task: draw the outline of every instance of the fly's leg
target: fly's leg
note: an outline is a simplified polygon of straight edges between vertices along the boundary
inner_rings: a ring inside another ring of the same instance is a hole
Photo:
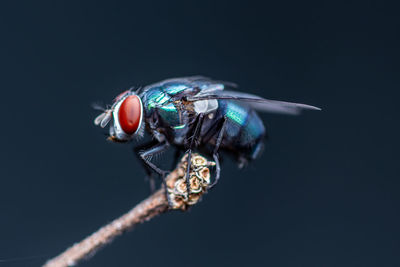
[[[158,143],[150,148],[146,150],[143,150],[138,153],[140,157],[147,166],[152,170],[158,174],[162,176],[166,171],[162,170],[149,160],[148,159],[148,158],[161,153],[165,151],[169,148],[169,143],[165,142],[161,142],[163,143]]]
[[[219,156],[218,151],[223,139],[223,136],[225,132],[226,128],[226,121],[227,121],[226,117],[222,117],[224,118],[219,119],[208,132],[204,135],[204,140],[203,138],[204,143],[208,143],[213,137],[217,137],[213,151],[213,158],[216,165],[215,170],[215,178],[213,183],[208,187],[209,189],[216,185],[217,184],[220,177],[220,167]]]
[[[188,195],[188,197],[191,191],[190,182],[190,176],[191,160],[191,156],[193,148],[198,145],[198,140],[201,130],[202,125],[205,117],[203,113],[201,113],[196,117],[195,124],[194,122],[195,127],[187,152],[187,161],[186,180],[186,184]]]
[[[158,167],[147,158],[161,153],[165,151],[169,148],[169,143],[165,142],[161,142],[163,143],[159,143],[152,147],[146,150],[138,152],[138,154],[142,161],[147,167],[148,168],[152,170],[161,176],[163,185],[164,187],[167,200],[170,207],[172,206],[172,203],[167,190],[166,177],[169,172],[163,170]]]
[[[156,188],[155,179],[153,174],[154,174],[148,165],[144,162],[140,156],[140,152],[145,150],[157,144],[157,141],[152,141],[145,144],[141,145],[138,146],[133,149],[134,150],[134,154],[138,159],[145,171],[146,175],[146,180],[150,181],[149,182],[150,190],[151,193],[154,193]]]
[[[222,125],[219,131],[217,139],[216,144],[213,151],[213,158],[216,165],[216,170],[214,182],[208,187],[210,189],[215,186],[218,182],[220,178],[220,169],[219,156],[218,151],[220,146],[222,142],[223,137],[225,132],[226,124],[226,119],[224,116]]]

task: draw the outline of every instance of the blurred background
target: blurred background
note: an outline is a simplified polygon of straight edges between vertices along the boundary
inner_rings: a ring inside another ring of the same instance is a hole
[[[238,83],[241,90],[273,99],[301,102],[322,107],[322,112],[307,112],[298,117],[262,114],[270,137],[263,156],[246,169],[238,171],[234,162],[228,159],[223,162],[221,182],[198,205],[186,213],[171,212],[142,225],[118,239],[80,266],[298,266],[400,266],[399,161],[398,99],[399,95],[399,27],[398,6],[390,2],[374,1],[202,1],[3,1],[0,5],[1,110],[3,115],[0,137],[0,266],[38,266],[108,222],[124,213],[149,194],[148,184],[144,180],[144,173],[132,152],[132,146],[107,142],[102,130],[92,124],[97,113],[89,105],[98,100],[108,103],[119,93],[131,86],[141,86],[171,77],[199,74]]]

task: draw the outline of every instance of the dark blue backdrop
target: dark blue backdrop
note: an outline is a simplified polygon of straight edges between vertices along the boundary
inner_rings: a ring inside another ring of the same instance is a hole
[[[230,160],[224,162],[221,182],[199,205],[187,213],[173,213],[161,216],[117,240],[81,266],[335,266],[400,266],[400,247],[398,126],[399,68],[399,27],[398,8],[394,3],[378,1],[230,1],[3,1],[0,8],[1,108],[2,117],[0,145],[0,259],[40,256],[36,259],[0,262],[0,266],[37,266],[129,209],[148,195],[148,185],[144,183],[144,175],[129,146],[108,143],[92,122],[96,114],[89,106],[95,100],[110,101],[117,94],[128,87],[148,84],[169,77],[199,74],[238,83],[242,90],[274,99],[303,102],[323,107],[323,112],[309,112],[299,117],[292,117],[262,114],[271,138],[264,155],[247,169],[239,171]]]

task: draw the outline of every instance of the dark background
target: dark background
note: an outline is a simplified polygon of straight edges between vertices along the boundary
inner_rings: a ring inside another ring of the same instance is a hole
[[[391,266],[400,266],[399,165],[399,126],[398,121],[400,24],[397,6],[379,1],[276,1],[269,3],[259,1],[39,1],[2,2],[0,8],[1,108],[2,120],[0,144],[0,260],[0,266],[39,266],[46,260],[128,210],[148,195],[148,186],[144,181],[144,175],[129,146],[109,143],[92,121],[97,114],[89,104],[100,99],[109,104],[113,97],[130,86],[145,85],[165,78],[198,74],[238,83],[243,91],[259,94],[268,98],[302,102],[323,107],[322,112],[308,112],[299,117],[262,114],[271,138],[262,157],[246,169],[238,171],[232,161],[224,160],[221,183],[188,213],[174,212],[157,218],[118,239],[81,266]]]

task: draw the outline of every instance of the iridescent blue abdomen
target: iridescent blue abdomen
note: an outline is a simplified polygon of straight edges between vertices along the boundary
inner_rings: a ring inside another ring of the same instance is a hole
[[[238,102],[227,100],[219,100],[218,116],[224,116],[227,120],[225,133],[223,141],[223,147],[244,153],[246,157],[252,159],[256,158],[261,151],[265,134],[265,128],[262,121],[254,110],[246,105]]]

